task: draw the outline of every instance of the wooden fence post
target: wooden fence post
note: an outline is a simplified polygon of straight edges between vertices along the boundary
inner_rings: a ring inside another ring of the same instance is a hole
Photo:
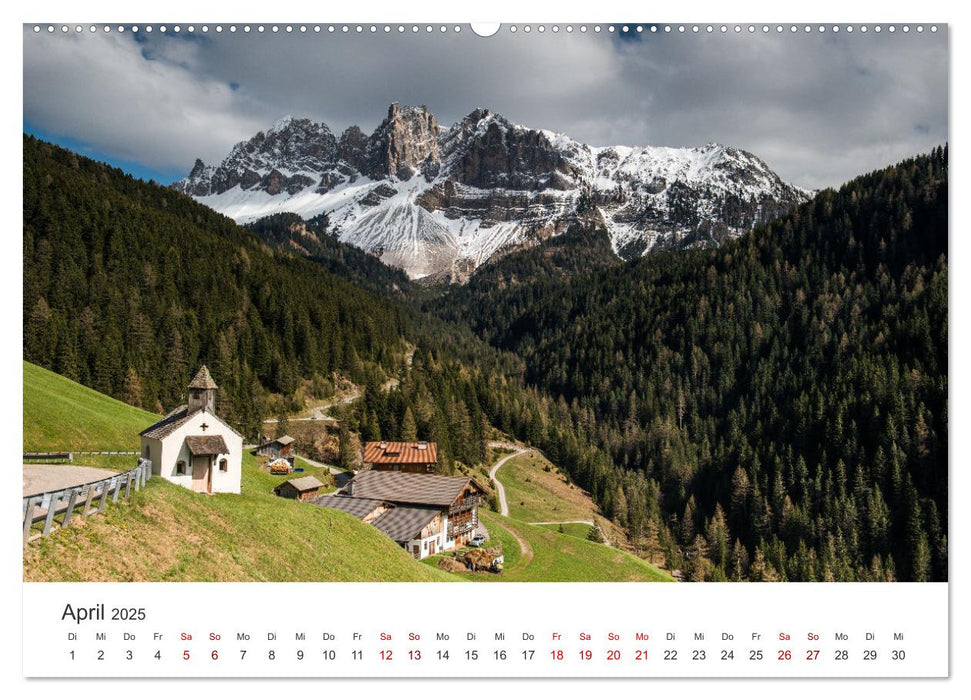
[[[97,512],[99,513],[103,513],[106,507],[108,497],[110,489],[109,486],[111,485],[106,480],[102,482],[101,500]]]
[[[28,499],[24,516],[23,535],[23,542],[25,546],[28,543],[33,520],[33,516],[37,500],[35,497]]]
[[[80,488],[73,488],[71,491],[66,511],[62,520],[61,527],[64,528],[68,527],[73,515],[73,511],[76,505],[77,499],[80,492]]]
[[[23,499],[23,542],[25,546],[30,542],[34,515],[38,506],[42,504],[45,496],[49,499],[41,536],[48,537],[54,525],[58,504],[66,499],[66,507],[59,528],[68,528],[74,515],[74,510],[83,492],[86,491],[84,503],[79,517],[87,517],[95,513],[105,513],[109,494],[113,503],[117,503],[124,482],[126,500],[131,496],[132,484],[137,492],[146,482],[150,475],[151,463],[147,460],[140,459],[138,466],[125,472],[101,481],[55,492],[31,496]],[[100,486],[101,490],[99,495],[100,501],[97,507],[93,507],[93,501],[96,496],[96,489]]]
[[[43,528],[42,537],[46,537],[49,535],[53,521],[57,503],[60,499],[61,492],[56,493],[51,493],[44,525]]]

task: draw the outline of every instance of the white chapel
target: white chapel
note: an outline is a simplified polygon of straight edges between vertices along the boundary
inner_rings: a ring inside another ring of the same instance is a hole
[[[215,414],[215,402],[217,386],[207,367],[203,365],[189,385],[188,402],[172,411],[163,418],[140,433],[142,456],[151,461],[153,474],[197,492],[206,494],[223,493],[240,493],[243,437]]]

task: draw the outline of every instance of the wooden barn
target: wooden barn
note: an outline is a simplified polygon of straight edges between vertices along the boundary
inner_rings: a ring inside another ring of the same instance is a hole
[[[313,476],[306,476],[283,482],[274,488],[274,492],[277,496],[302,501],[313,501],[317,499],[319,495],[319,490],[325,485]]]
[[[395,442],[383,441],[381,442],[366,442],[364,450],[363,460],[365,468],[377,471],[386,471],[427,474],[435,473],[437,468],[437,444],[433,442]]]
[[[473,480],[466,477],[379,471],[360,471],[339,491],[319,497],[316,501],[317,505],[342,510],[381,530],[418,559],[465,545],[475,535],[478,525],[478,507],[484,490]]]
[[[280,458],[286,459],[292,463],[294,457],[293,453],[295,438],[288,435],[284,435],[277,438],[262,443],[257,449],[257,455],[268,457],[272,460]]]

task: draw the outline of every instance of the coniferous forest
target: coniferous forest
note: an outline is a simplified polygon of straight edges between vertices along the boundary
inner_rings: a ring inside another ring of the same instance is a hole
[[[604,232],[585,226],[482,267],[465,286],[419,291],[400,274],[328,236],[326,219],[303,223],[287,216],[246,228],[167,188],[133,179],[121,171],[24,136],[24,359],[128,402],[161,412],[179,403],[191,371],[206,361],[221,383],[220,411],[250,437],[258,431],[271,395],[293,396],[301,382],[344,376],[364,387],[364,398],[348,410],[346,425],[366,439],[416,434],[439,442],[442,468],[485,462],[492,427],[541,448],[593,496],[606,515],[625,527],[640,550],[695,580],[947,580],[947,152],[946,147],[825,191],[786,216],[718,248],[658,253],[628,264],[613,257]],[[391,377],[402,378],[393,392],[382,388]]]
[[[827,190],[786,217],[720,248],[657,254],[635,263],[565,280],[541,272],[533,282],[495,283],[535,273],[538,250],[505,257],[438,308],[441,314],[466,320],[488,342],[517,354],[527,366],[527,381],[569,404],[572,421],[619,466],[655,484],[670,533],[693,557],[686,564],[695,578],[947,580],[947,150],[941,150],[862,177],[835,191]],[[639,521],[623,488],[599,492],[604,509],[629,526]]]

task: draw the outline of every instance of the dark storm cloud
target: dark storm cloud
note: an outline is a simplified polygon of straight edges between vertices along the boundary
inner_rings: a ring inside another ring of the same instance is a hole
[[[337,133],[352,123],[368,131],[381,121],[389,103],[426,104],[445,126],[479,106],[489,107],[517,123],[560,131],[592,145],[699,145],[712,140],[741,147],[758,154],[784,177],[807,188],[834,185],[860,173],[925,150],[947,140],[947,49],[945,33],[782,33],[644,34],[625,40],[605,34],[502,32],[485,40],[466,31],[459,33],[271,34],[145,35],[38,36],[25,31],[25,120],[43,131],[83,141],[109,156],[138,161],[155,168],[188,170],[196,156],[217,162],[231,146],[288,113],[323,120]]]

